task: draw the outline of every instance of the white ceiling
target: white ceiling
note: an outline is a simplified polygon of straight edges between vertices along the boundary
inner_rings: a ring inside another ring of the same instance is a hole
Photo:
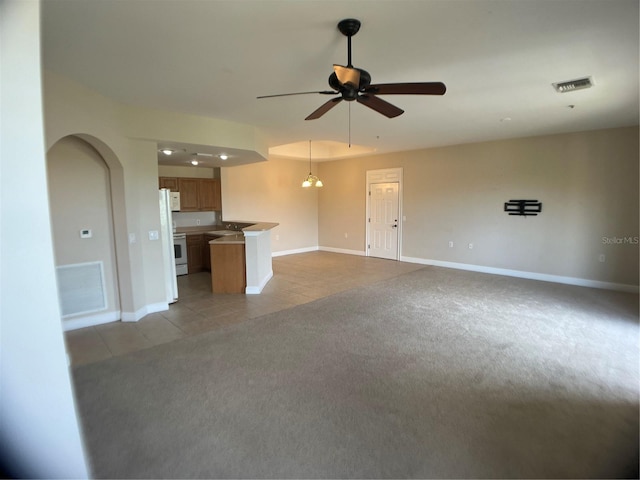
[[[75,80],[119,102],[212,117],[254,125],[264,130],[270,146],[312,141],[349,142],[349,111],[352,143],[381,153],[472,142],[633,125],[639,123],[639,1],[631,0],[161,0],[43,0],[42,16],[43,66]],[[448,87],[445,96],[381,96],[406,112],[391,120],[355,102],[343,102],[319,119],[305,122],[304,118],[331,97],[321,95],[302,95],[257,100],[256,96],[293,92],[327,90],[333,63],[346,65],[347,40],[336,28],[339,19],[358,18],[363,26],[353,38],[353,64],[370,72],[373,83],[441,81]],[[550,84],[592,75],[595,87],[559,95]]]

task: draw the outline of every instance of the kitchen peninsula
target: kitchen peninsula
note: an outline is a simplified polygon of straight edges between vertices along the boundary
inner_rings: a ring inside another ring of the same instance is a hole
[[[235,226],[248,225],[238,229],[237,234],[232,231],[209,242],[212,282],[212,293],[234,293],[259,294],[273,275],[271,245],[271,230],[279,223],[265,222],[230,222],[226,221],[222,224]]]

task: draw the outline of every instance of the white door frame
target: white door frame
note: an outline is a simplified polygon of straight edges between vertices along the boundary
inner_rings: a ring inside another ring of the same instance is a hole
[[[381,183],[398,183],[398,223],[397,234],[398,236],[396,261],[401,259],[402,251],[403,211],[403,167],[392,168],[366,171],[366,197],[365,201],[366,209],[365,223],[366,227],[365,246],[365,255],[370,256],[370,221],[370,188],[372,184]]]

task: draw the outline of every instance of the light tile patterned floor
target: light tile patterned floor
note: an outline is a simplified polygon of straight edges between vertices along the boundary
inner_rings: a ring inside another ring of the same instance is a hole
[[[149,315],[137,322],[117,322],[70,331],[65,334],[67,349],[74,366],[98,361],[179,339],[289,308],[343,291],[397,276],[424,267],[420,265],[375,258],[317,251],[272,258],[274,275],[260,295],[226,294],[211,294],[210,274],[206,272],[178,277],[179,300],[166,311]]]

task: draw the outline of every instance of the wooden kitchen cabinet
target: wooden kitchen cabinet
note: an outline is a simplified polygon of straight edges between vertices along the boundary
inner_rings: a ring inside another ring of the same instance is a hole
[[[220,237],[204,234],[203,249],[203,269],[207,271],[211,271],[211,262],[210,247],[209,242]]]
[[[199,196],[199,204],[200,210],[211,211],[216,210],[220,210],[221,199],[220,190],[220,181],[217,179],[199,179],[199,188],[198,192]]]
[[[187,234],[186,241],[187,239],[187,252],[188,272],[189,274],[196,273],[203,271],[203,249],[204,243],[203,234]]]
[[[180,211],[221,211],[221,188],[219,179],[199,178],[176,178],[177,189],[175,190],[168,186],[162,187],[163,183],[170,185],[171,178],[167,177],[160,177],[160,182],[161,188],[168,188],[173,191],[180,191]]]
[[[178,183],[180,195],[180,211],[199,211],[199,194],[198,190],[199,184],[199,179],[185,178],[178,178]]]
[[[179,190],[178,182],[178,178],[174,177],[159,177],[159,188],[161,189],[163,188],[168,189],[173,192],[178,192]]]

